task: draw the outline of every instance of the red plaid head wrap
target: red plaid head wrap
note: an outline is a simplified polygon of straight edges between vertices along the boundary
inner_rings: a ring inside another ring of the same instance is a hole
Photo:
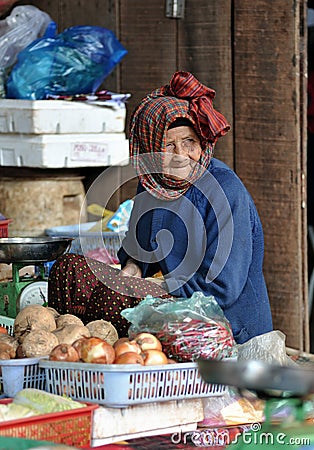
[[[219,137],[223,136],[229,131],[230,127],[224,116],[213,108],[213,100],[216,92],[202,84],[190,72],[175,72],[169,84],[155,90],[144,98],[132,115],[130,127],[130,153],[131,161],[143,186],[155,197],[172,200],[184,194],[191,184],[198,179],[209,165],[214,145]],[[186,180],[173,180],[162,175],[162,155],[166,148],[166,132],[169,126],[177,118],[185,118],[191,121],[200,139],[202,150],[200,161],[190,178]]]

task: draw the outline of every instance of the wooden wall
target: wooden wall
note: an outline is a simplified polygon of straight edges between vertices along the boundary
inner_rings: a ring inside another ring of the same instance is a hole
[[[255,0],[186,0],[185,19],[170,19],[165,17],[165,1],[157,0],[33,0],[16,4],[33,4],[49,13],[57,23],[60,31],[69,26],[84,24],[104,26],[114,30],[129,53],[104,83],[105,88],[133,94],[128,105],[128,116],[140,99],[149,91],[168,81],[175,70],[189,70],[203,82],[217,91],[215,107],[225,114],[232,126],[232,131],[217,144],[216,155],[235,169],[250,191],[259,209],[265,232],[265,273],[270,295],[275,327],[286,333],[288,346],[308,350],[307,276],[306,257],[306,193],[304,189],[306,172],[304,147],[305,119],[306,34],[304,24],[306,0]],[[134,195],[136,181],[126,182],[116,193],[116,202]],[[133,175],[129,168],[112,171],[112,176],[119,185]],[[86,170],[87,177],[91,183],[96,171]]]
[[[256,202],[263,222],[265,237],[265,269],[268,287],[271,300],[275,327],[284,330],[288,336],[288,344],[295,346],[308,346],[307,277],[306,236],[305,210],[306,206],[305,180],[306,170],[305,164],[306,146],[305,138],[306,78],[306,27],[304,27],[304,2],[258,0],[254,2],[247,0],[235,0],[234,5],[234,112],[235,156],[235,169],[247,186]]]

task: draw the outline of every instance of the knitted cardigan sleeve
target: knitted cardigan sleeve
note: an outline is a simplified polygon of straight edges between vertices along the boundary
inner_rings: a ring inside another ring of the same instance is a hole
[[[204,257],[197,271],[180,287],[171,291],[173,295],[181,297],[189,297],[196,291],[202,292],[206,295],[213,295],[223,309],[230,307],[240,296],[248,279],[249,270],[252,262],[253,238],[253,231],[255,230],[256,212],[252,199],[238,177],[234,176],[232,171],[220,171],[216,178],[222,190],[220,195],[225,195],[224,200],[215,201],[217,207],[208,209],[203,218],[206,231],[206,245]],[[170,279],[169,286],[176,285]],[[259,250],[263,255],[263,244]]]

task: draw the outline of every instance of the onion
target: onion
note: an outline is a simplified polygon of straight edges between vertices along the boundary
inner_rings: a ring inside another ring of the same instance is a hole
[[[134,341],[125,341],[115,346],[115,356],[116,358],[120,355],[124,353],[131,352],[135,352],[133,353],[139,354],[141,353],[141,349],[139,345]]]
[[[142,351],[145,351],[151,349],[155,349],[161,351],[162,351],[162,345],[158,338],[152,334],[147,332],[142,332],[135,336],[133,340],[139,345]]]
[[[81,356],[81,350],[83,343],[89,338],[85,337],[81,337],[83,338],[79,338],[72,343],[73,348],[74,347],[78,354],[80,359],[82,359]]]
[[[80,357],[83,361],[87,363],[104,364],[113,364],[115,357],[115,351],[111,345],[102,339],[97,337],[91,337],[89,338],[82,338],[83,340],[77,344],[79,348]]]
[[[121,337],[123,338],[119,338],[113,345],[114,349],[115,348],[123,342],[129,341],[130,340],[126,337]]]
[[[117,364],[139,364],[144,365],[144,360],[142,356],[141,355],[134,352],[127,352],[120,355],[115,359],[114,363]]]
[[[168,364],[168,359],[165,353],[155,349],[151,349],[142,353],[142,355],[144,359],[144,365],[157,365]]]
[[[71,345],[66,343],[62,343],[64,344],[60,344],[53,348],[54,349],[50,352],[49,359],[49,360],[54,361],[61,361],[76,362],[80,360],[78,353],[75,348]]]

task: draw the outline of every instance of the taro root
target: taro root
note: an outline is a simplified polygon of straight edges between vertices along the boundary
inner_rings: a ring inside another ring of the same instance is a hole
[[[60,315],[60,313],[58,311],[51,307],[47,306],[46,309],[52,313],[55,319],[56,320]]]
[[[68,325],[79,325],[84,326],[84,325],[81,319],[74,315],[70,314],[62,314],[64,315],[60,315],[56,320],[56,324],[57,328],[61,328]]]
[[[41,357],[49,355],[53,348],[59,344],[58,339],[53,333],[45,330],[35,330],[28,333],[24,338],[22,345],[22,351],[26,357],[31,358]]]
[[[44,330],[50,332],[56,329],[56,323],[54,315],[49,309],[40,305],[35,304],[24,307],[17,315],[14,322],[14,327],[13,332],[14,336],[18,339],[19,343],[23,343],[23,341],[27,335],[29,333],[36,330]]]
[[[63,328],[58,328],[52,332],[57,338],[59,343],[71,344],[78,339],[82,337],[90,337],[90,333],[88,328],[87,327],[83,325],[70,324],[68,325],[61,327]]]
[[[92,337],[97,337],[104,340],[110,344],[113,345],[119,338],[118,333],[115,327],[109,322],[102,319],[98,320],[96,320],[88,323],[86,326],[89,330]]]

